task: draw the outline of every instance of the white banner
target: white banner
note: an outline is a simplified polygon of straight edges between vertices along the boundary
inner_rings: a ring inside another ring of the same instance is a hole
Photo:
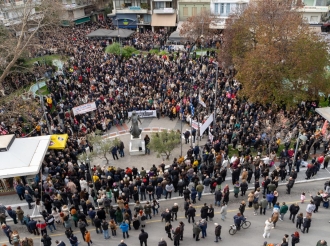
[[[136,111],[136,112],[140,117],[141,118],[156,117],[157,117],[156,110],[145,110],[141,111]],[[132,116],[132,112],[128,112],[128,117],[131,117]]]
[[[82,114],[92,111],[96,110],[96,106],[95,102],[91,102],[93,103],[87,103],[73,108],[72,111],[73,109],[73,114],[76,115]]]
[[[191,120],[191,127],[197,130],[198,130],[198,122],[194,120]],[[200,129],[202,125],[200,122],[199,125]]]
[[[213,114],[210,114],[210,115],[203,125],[200,127],[200,135],[201,137],[204,132],[210,125],[213,121]]]

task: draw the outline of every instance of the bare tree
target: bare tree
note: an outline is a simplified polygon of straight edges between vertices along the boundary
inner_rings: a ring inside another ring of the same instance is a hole
[[[200,42],[202,35],[204,39],[212,38],[217,30],[211,28],[215,19],[215,17],[208,11],[203,11],[199,14],[194,16],[189,17],[182,25],[180,29],[180,36],[184,37],[188,40],[192,41],[193,42]]]
[[[41,38],[48,33],[56,31],[56,28],[59,27],[60,22],[63,11],[62,3],[58,1],[48,0],[42,0],[39,2],[30,0],[17,2],[16,1],[0,0],[0,10],[4,15],[10,11],[12,19],[4,24],[0,24],[0,69],[1,73],[0,78],[0,91],[4,94],[3,86],[2,84],[5,78],[16,68],[20,68],[20,64],[17,64],[18,59],[24,56],[27,56],[28,52],[34,51],[41,48]]]

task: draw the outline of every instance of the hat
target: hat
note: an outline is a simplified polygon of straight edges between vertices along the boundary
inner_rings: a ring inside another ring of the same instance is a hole
[[[214,223],[215,226],[218,226],[218,223]]]

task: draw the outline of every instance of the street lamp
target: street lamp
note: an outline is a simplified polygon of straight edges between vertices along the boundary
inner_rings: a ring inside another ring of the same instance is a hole
[[[304,142],[307,141],[307,136],[306,136],[299,131],[299,132],[296,145],[295,151],[294,155],[293,166],[295,166],[297,155],[298,148],[299,146],[300,140]]]
[[[40,103],[41,103],[43,117],[45,117],[46,123],[49,133],[50,134],[52,134],[51,128],[46,114],[44,106],[44,100],[43,95],[39,94]],[[38,87],[38,93],[40,93],[40,82],[38,82],[38,78],[36,78],[36,82]]]
[[[216,119],[216,110],[217,94],[217,86],[218,74],[219,66],[218,62],[213,62],[213,65],[216,66],[216,74],[215,89],[215,93],[214,106],[214,110],[213,114],[214,112],[213,118],[214,116],[213,123],[213,128],[215,131]]]
[[[97,196],[98,193],[97,192],[94,181],[93,177],[93,173],[92,172],[89,158],[87,156],[86,161],[86,165],[88,169],[91,179],[93,186],[94,191],[96,196]],[[86,179],[87,181],[87,176]]]
[[[200,36],[201,44],[201,62],[203,59],[203,46],[204,38],[203,34]],[[203,33],[203,31],[201,32]]]

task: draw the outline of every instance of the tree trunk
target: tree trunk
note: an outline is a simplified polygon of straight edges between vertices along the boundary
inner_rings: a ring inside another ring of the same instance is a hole
[[[104,157],[106,160],[108,165],[109,161],[107,157],[106,158],[106,153],[104,153]]]

